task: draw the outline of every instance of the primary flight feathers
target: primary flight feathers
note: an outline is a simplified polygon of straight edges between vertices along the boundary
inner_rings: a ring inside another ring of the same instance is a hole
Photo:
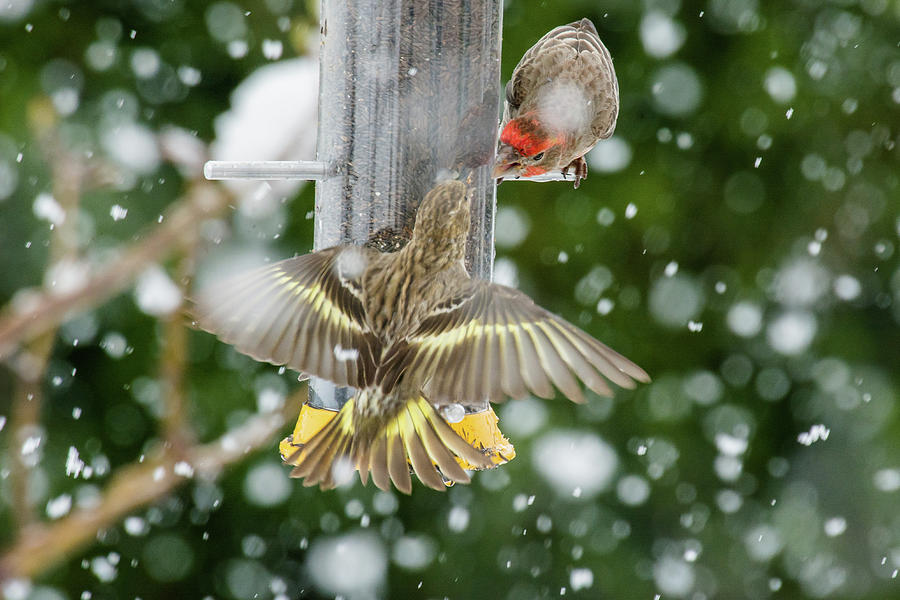
[[[650,379],[641,368],[562,319],[535,305],[527,296],[511,288],[470,279],[463,262],[470,215],[465,185],[455,181],[438,184],[421,203],[410,243],[395,253],[382,253],[366,247],[341,246],[283,261],[224,282],[199,295],[194,312],[197,324],[250,356],[359,389],[356,395],[326,427],[288,460],[308,483],[332,484],[331,466],[343,458],[358,468],[364,481],[370,471],[377,486],[386,487],[391,479],[402,491],[408,491],[398,457],[402,455],[424,483],[438,488],[434,464],[447,479],[468,482],[468,475],[448,460],[456,455],[475,465],[489,466],[491,460],[466,444],[433,409],[455,403],[483,407],[486,402],[526,396],[529,392],[552,398],[554,385],[575,402],[584,401],[578,378],[599,394],[612,394],[605,378],[624,388]]]

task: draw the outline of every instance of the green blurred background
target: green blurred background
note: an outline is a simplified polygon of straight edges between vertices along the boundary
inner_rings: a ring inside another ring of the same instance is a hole
[[[0,568],[1,592],[8,598],[493,598],[860,598],[900,598],[900,334],[900,159],[900,3],[896,0],[619,0],[506,2],[502,70],[504,81],[523,52],[553,26],[589,16],[615,59],[622,102],[616,134],[590,155],[591,175],[577,192],[565,183],[505,183],[498,188],[496,275],[644,366],[654,383],[584,405],[530,400],[499,406],[500,424],[519,452],[515,461],[442,494],[418,487],[410,498],[358,485],[324,493],[288,479],[275,447],[293,424],[287,421],[264,444],[213,477],[184,465],[170,491],[104,525],[83,545],[25,578]],[[198,278],[251,256],[282,257],[310,249],[313,187],[203,185],[198,168],[206,158],[313,158],[318,4],[299,0],[79,2],[0,0],[0,302],[5,320],[28,305],[36,290],[65,290],[172,220],[169,208],[211,193],[226,209],[196,223],[189,238],[110,299],[95,303],[0,367],[0,554],[20,549],[15,542],[91,508],[118,472],[164,448],[208,442],[266,412],[297,414],[296,376],[240,356],[208,335],[188,331],[182,360],[177,286],[198,266]],[[173,416],[167,390],[183,364],[183,417]]]

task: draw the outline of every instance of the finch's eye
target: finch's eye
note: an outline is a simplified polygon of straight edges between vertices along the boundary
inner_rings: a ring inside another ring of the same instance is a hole
[[[543,158],[544,154],[544,152],[539,152],[531,157],[532,160],[537,161],[541,160]]]

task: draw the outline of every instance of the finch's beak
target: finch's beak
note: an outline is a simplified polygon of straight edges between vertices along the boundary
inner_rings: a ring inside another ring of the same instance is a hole
[[[502,144],[498,150],[492,174],[493,178],[497,179],[517,174],[521,170],[520,157],[519,153],[512,147],[508,145]]]

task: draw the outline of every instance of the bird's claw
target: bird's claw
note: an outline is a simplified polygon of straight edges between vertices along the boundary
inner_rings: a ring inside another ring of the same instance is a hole
[[[570,170],[574,170],[574,188],[578,189],[582,180],[587,178],[588,169],[587,164],[583,157],[577,157],[570,162],[567,166],[562,169],[562,173],[564,177],[568,176]]]

